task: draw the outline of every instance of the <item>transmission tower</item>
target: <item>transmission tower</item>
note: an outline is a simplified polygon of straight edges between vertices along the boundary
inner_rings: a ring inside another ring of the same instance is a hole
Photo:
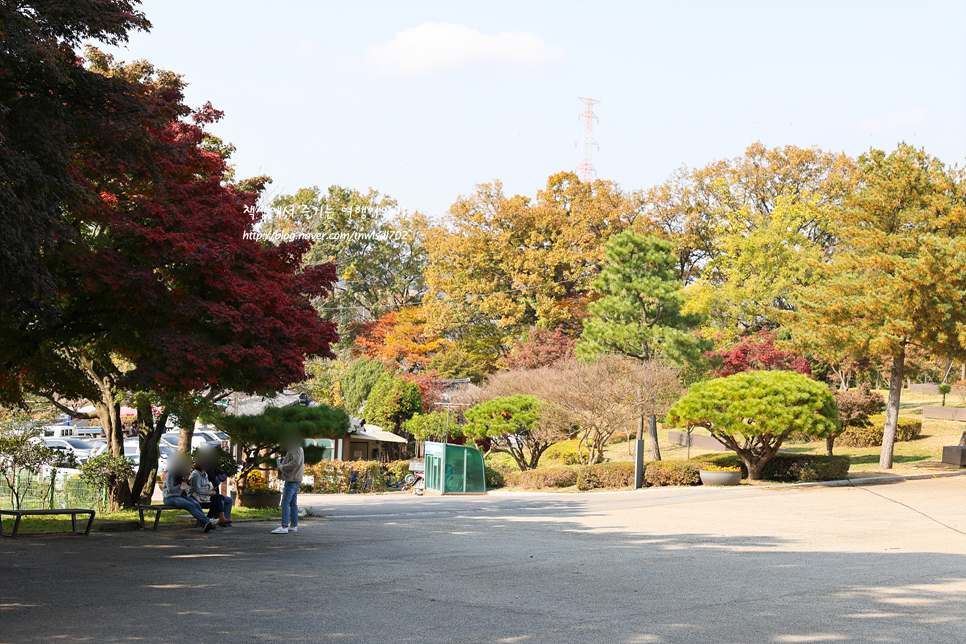
[[[596,177],[596,172],[592,162],[592,147],[597,144],[592,137],[593,123],[597,118],[593,111],[593,105],[601,101],[588,98],[580,98],[579,100],[583,101],[585,107],[584,111],[580,115],[583,119],[583,135],[580,141],[581,149],[581,160],[577,168],[577,172],[578,176],[582,182],[592,182]]]

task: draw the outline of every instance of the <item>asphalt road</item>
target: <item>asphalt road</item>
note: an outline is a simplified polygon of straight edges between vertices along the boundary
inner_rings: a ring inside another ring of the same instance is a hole
[[[87,538],[61,535],[0,540],[0,642],[330,642],[347,643],[454,642],[521,643],[800,643],[832,642],[961,643],[966,639],[966,480],[960,477],[855,488],[711,489],[696,488],[582,495],[494,495],[459,499],[402,495],[301,498],[323,517],[304,519],[298,534],[271,535],[269,523],[240,524],[206,535],[198,529],[93,534]]]

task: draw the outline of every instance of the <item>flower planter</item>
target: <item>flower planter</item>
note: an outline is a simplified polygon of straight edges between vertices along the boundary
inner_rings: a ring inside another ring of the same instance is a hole
[[[700,478],[703,485],[719,485],[730,486],[739,485],[741,478],[741,471],[706,470],[701,468],[700,473]]]
[[[279,507],[281,499],[281,492],[275,492],[270,494],[248,494],[242,493],[238,495],[239,507],[256,508],[270,508]]]

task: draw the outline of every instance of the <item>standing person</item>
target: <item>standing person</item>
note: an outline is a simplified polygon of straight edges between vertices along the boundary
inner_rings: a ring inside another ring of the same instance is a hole
[[[282,511],[282,525],[271,532],[274,534],[286,534],[290,532],[297,532],[298,518],[297,495],[303,477],[304,461],[304,452],[300,443],[292,441],[286,447],[286,453],[278,462],[278,477],[284,484],[281,503]]]
[[[163,487],[164,504],[181,508],[186,510],[196,519],[204,524],[204,532],[209,532],[219,523],[217,518],[209,519],[205,514],[199,503],[194,499],[187,495],[187,490],[189,486],[188,478],[191,468],[190,463],[184,453],[178,453],[173,460],[164,476]]]

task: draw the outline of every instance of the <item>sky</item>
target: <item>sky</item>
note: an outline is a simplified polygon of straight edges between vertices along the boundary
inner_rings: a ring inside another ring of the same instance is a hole
[[[502,180],[505,193],[534,197],[553,173],[575,170],[580,160],[582,97],[596,99],[593,160],[599,178],[614,181],[628,191],[659,185],[681,166],[696,167],[741,155],[748,145],[816,147],[856,156],[872,148],[892,150],[901,140],[922,148],[948,165],[965,165],[966,147],[966,1],[661,1],[613,2],[463,1],[459,2],[147,0],[140,6],[154,26],[148,33],[134,33],[125,47],[104,49],[125,62],[142,59],[185,76],[187,104],[197,107],[209,101],[226,116],[209,130],[238,148],[232,159],[240,178],[264,174],[274,178],[266,196],[293,193],[301,187],[339,185],[365,192],[371,188],[398,200],[400,208],[442,218],[459,195],[472,195],[478,184]]]

